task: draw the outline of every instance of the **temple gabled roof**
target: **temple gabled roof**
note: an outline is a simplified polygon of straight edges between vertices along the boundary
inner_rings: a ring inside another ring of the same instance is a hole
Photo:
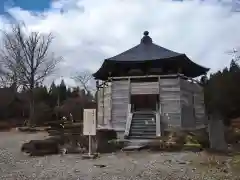
[[[146,31],[144,32],[144,36],[142,39],[140,44],[124,52],[112,57],[107,59],[107,60],[118,61],[140,61],[159,60],[168,58],[175,57],[182,55],[182,54],[169,50],[163,47],[157,45],[153,43],[151,38],[148,36],[148,32]]]
[[[141,40],[140,44],[124,52],[110,58],[105,59],[101,67],[93,76],[97,79],[106,79],[111,73],[111,76],[121,76],[126,73],[126,69],[130,70],[131,69],[141,68],[144,63],[151,64],[152,67],[157,68],[167,69],[173,71],[177,69],[181,68],[183,72],[186,76],[192,77],[196,77],[206,73],[209,69],[199,65],[190,60],[185,54],[178,53],[157,45],[153,43],[151,37],[149,37],[148,31],[145,31],[142,39]],[[119,71],[125,71],[124,73]]]

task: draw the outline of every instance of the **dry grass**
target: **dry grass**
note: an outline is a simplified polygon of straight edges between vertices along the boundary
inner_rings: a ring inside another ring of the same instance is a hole
[[[237,172],[240,172],[240,155],[235,155],[234,157],[233,155],[231,162],[230,160],[230,164],[233,170]]]
[[[201,152],[197,154],[199,155],[193,157],[192,160],[192,165],[198,167],[198,168],[202,168],[206,170],[206,171],[210,171],[218,169],[224,168],[226,167],[226,163],[229,157],[227,156],[221,156],[212,154],[205,152]]]

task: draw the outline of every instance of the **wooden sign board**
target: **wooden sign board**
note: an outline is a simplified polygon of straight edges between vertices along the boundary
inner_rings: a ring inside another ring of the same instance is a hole
[[[83,134],[86,135],[96,135],[96,109],[84,109],[83,125]]]

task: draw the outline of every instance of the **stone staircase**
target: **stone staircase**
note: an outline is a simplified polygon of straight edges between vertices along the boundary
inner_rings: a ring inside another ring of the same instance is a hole
[[[156,136],[156,117],[155,112],[151,111],[141,111],[137,112],[134,112],[133,115],[130,130],[128,139],[154,139]]]

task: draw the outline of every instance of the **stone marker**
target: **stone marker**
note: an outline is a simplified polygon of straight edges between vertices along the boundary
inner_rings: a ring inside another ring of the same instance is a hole
[[[210,148],[213,150],[219,151],[226,152],[228,148],[227,145],[225,138],[224,131],[224,127],[223,120],[222,120],[218,118],[211,118],[209,121],[208,131],[209,131]]]

